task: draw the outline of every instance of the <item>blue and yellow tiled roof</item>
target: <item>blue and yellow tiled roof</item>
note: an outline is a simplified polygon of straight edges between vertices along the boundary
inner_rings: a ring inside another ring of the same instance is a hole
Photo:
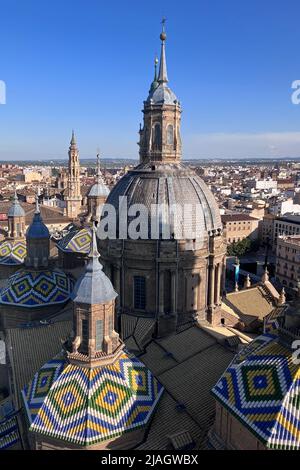
[[[7,240],[0,244],[0,265],[18,265],[23,263],[25,259],[26,255],[26,242],[21,240],[17,241],[13,240]]]
[[[17,424],[16,417],[11,417],[5,419],[0,422],[0,450],[3,450],[8,448],[20,442],[20,438]]]
[[[212,393],[216,399],[249,429],[266,447],[274,449],[300,449],[300,366],[293,361],[293,352],[279,342],[277,336],[265,334],[255,340],[243,351],[237,355],[213,389]]]
[[[0,294],[0,304],[22,307],[32,308],[64,303],[69,300],[73,287],[73,283],[72,279],[59,269],[40,271],[21,269],[11,276],[9,278],[6,286],[1,289]]]
[[[73,227],[66,236],[61,239],[58,244],[59,249],[64,252],[72,252],[77,253],[88,254],[90,249],[92,231],[90,227],[80,229],[77,227]]]
[[[95,368],[86,368],[68,363],[62,354],[45,364],[35,375],[31,383],[23,389],[22,394],[30,424],[30,430],[79,445],[86,446],[115,437],[133,429],[145,425],[148,421],[163,392],[163,388],[142,362],[124,351],[114,364]]]

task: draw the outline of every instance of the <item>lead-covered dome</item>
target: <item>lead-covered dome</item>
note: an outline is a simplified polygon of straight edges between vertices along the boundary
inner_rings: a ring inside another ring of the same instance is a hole
[[[112,190],[107,200],[107,204],[112,204],[119,216],[119,197],[127,196],[127,209],[134,204],[141,204],[145,206],[149,214],[151,213],[151,205],[156,204],[162,207],[165,213],[164,223],[170,224],[170,233],[175,235],[175,239],[184,237],[176,237],[176,233],[180,233],[183,224],[188,225],[191,232],[196,235],[192,238],[202,239],[206,236],[221,233],[222,226],[219,208],[212,193],[202,179],[191,169],[180,163],[161,163],[149,162],[140,165],[133,170],[128,172],[116,185]],[[184,218],[181,210],[187,211]],[[128,217],[128,223],[135,217]],[[162,227],[160,227],[160,239],[161,237]]]

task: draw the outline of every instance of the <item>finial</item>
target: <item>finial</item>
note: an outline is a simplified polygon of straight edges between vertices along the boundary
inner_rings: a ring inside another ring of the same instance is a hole
[[[262,276],[262,282],[265,283],[269,281],[269,273],[266,265],[264,272]]]
[[[163,41],[165,41],[167,36],[166,37],[165,28],[166,19],[167,18],[163,17],[161,22],[162,26],[162,31],[160,35],[160,39]]]
[[[16,186],[14,190],[13,203],[15,204],[19,202],[18,199],[17,195]]]
[[[36,193],[35,202],[35,214],[39,214],[40,213],[40,209],[39,204],[38,196]]]
[[[91,242],[90,251],[88,255],[89,258],[96,258],[98,259],[100,255],[98,251],[97,245],[96,234],[96,227],[95,223],[93,223],[92,228],[92,237]]]
[[[244,286],[246,288],[247,288],[251,287],[251,283],[250,276],[248,273],[245,279]]]
[[[154,62],[155,72],[154,77],[154,81],[157,81],[157,66],[159,61],[157,56],[156,55]]]

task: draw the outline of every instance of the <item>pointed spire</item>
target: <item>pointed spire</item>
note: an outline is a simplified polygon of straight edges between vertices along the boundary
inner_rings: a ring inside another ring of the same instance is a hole
[[[40,214],[40,208],[39,203],[38,194],[36,194],[35,201],[35,214]]]
[[[97,245],[96,234],[96,229],[97,231],[95,224],[93,223],[92,229],[92,233],[90,249],[88,256],[90,258],[95,259],[99,260],[98,259],[100,255],[98,251]],[[99,264],[101,267],[102,270],[102,266],[100,262],[99,263]]]
[[[165,26],[166,19],[164,18],[163,17],[162,24],[162,31],[160,35],[160,38],[162,42],[161,45],[161,52],[160,63],[158,81],[160,83],[166,83],[168,82],[167,69],[166,61],[165,44],[166,39]]]
[[[100,255],[97,248],[96,231],[95,223],[92,228],[92,233],[90,249],[88,256],[89,260],[85,270],[76,282],[72,296],[73,301],[85,304],[103,304],[113,300],[117,295],[109,279],[104,272],[101,264],[99,260]]]
[[[266,265],[265,270],[262,276],[262,282],[265,283],[269,281],[269,273]]]
[[[97,179],[99,183],[99,180],[101,177],[100,160],[100,155],[99,150],[98,150],[96,158],[97,158]]]
[[[157,87],[159,85],[157,77],[157,69],[158,59],[156,55],[154,63],[154,78],[150,88],[149,93],[153,92]]]
[[[14,204],[18,204],[19,202],[17,195],[16,188],[14,191],[13,202]]]
[[[76,145],[76,142],[74,130],[72,130],[72,137],[70,143],[72,145]]]
[[[156,83],[157,79],[157,66],[159,61],[157,56],[156,55],[154,62],[154,67],[155,71],[154,76],[154,80]]]

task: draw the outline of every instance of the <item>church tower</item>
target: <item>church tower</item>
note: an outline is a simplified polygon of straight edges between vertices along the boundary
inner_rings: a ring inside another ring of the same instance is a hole
[[[79,153],[76,142],[75,137],[74,131],[73,130],[68,154],[69,156],[68,176],[67,195],[65,198],[66,204],[66,216],[75,219],[80,212],[81,208],[81,203],[82,199],[80,187],[80,170]]]
[[[180,133],[181,111],[180,103],[174,93],[168,86],[168,81],[165,46],[166,39],[165,26],[165,19],[162,22],[162,31],[160,35],[161,43],[161,53],[158,77],[156,71],[158,60],[155,58],[155,72],[154,79],[150,88],[148,97],[144,104],[143,115],[144,113],[144,124],[140,131],[139,154],[141,163],[152,162],[156,161],[170,163],[175,163],[181,161],[181,140]]]
[[[69,340],[65,341],[63,351],[43,366],[36,374],[28,386],[23,389],[22,394],[32,437],[30,445],[32,449],[91,449],[100,450],[129,449],[134,448],[144,440],[146,431],[163,392],[163,387],[139,359],[126,351],[125,346],[114,328],[115,300],[117,296],[112,284],[103,271],[99,259],[96,238],[96,230],[94,226],[88,265],[76,283],[71,297],[74,303],[73,330]]]
[[[16,191],[15,192],[12,204],[8,211],[8,238],[15,240],[19,239],[23,239],[25,235],[25,212],[21,206],[18,199]]]
[[[73,292],[72,297],[74,304],[74,312],[73,325],[74,335],[72,343],[72,351],[68,356],[71,363],[73,359],[77,364],[83,356],[85,364],[89,361],[93,366],[108,362],[108,356],[113,363],[121,353],[124,347],[124,343],[122,343],[114,329],[114,311],[115,299],[117,295],[110,281],[103,271],[102,266],[99,261],[99,254],[97,249],[96,234],[96,230],[93,226],[92,240],[88,263],[85,272],[77,282]]]

